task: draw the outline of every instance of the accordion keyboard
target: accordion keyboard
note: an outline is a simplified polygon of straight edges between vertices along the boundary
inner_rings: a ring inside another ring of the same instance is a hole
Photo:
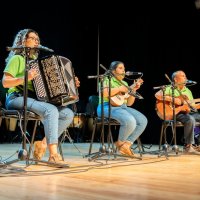
[[[34,78],[34,85],[37,85],[37,87],[35,87],[36,92],[39,100],[45,100],[45,99],[47,95],[44,84],[44,81],[43,83],[41,72],[40,73],[38,62],[32,62],[31,64],[31,68],[36,69],[38,74],[38,76]]]

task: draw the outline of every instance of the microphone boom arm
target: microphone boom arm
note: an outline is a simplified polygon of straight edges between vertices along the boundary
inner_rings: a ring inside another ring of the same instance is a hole
[[[20,46],[16,47],[18,46],[14,47],[6,47],[7,51],[23,50],[29,50],[33,49],[36,50],[40,50],[49,52],[53,52],[55,51],[47,47],[40,45],[37,47],[32,47]]]

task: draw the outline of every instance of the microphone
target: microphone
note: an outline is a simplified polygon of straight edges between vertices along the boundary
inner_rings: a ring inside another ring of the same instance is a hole
[[[96,75],[90,75],[92,76],[87,76],[88,79],[91,79],[101,77],[104,75],[98,75],[100,76]]]
[[[187,83],[190,84],[197,84],[197,82],[196,81],[188,80],[186,81],[186,85]]]
[[[93,75],[89,76],[91,75],[87,76],[88,79],[97,78],[102,78],[110,73],[110,70],[107,70],[107,72],[103,74],[97,75]]]
[[[47,47],[40,45],[38,47],[34,47],[37,49],[49,52],[53,52],[55,51]]]
[[[157,86],[153,87],[154,90],[159,89],[165,89],[166,85],[161,85],[163,86]]]
[[[125,72],[126,77],[127,76],[136,75],[142,75],[144,73],[140,72],[134,72],[129,71]]]

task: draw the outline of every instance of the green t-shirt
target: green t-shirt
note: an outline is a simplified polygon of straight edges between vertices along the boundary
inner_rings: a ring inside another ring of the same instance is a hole
[[[14,55],[9,61],[6,66],[4,70],[4,72],[6,72],[13,76],[13,77],[17,78],[22,77],[24,76],[25,68],[25,58],[23,56],[19,55]],[[11,87],[10,89],[9,87],[8,93],[11,93],[17,91],[15,92],[20,92],[20,89],[16,87]],[[28,90],[34,91],[34,89],[32,81],[28,81]],[[24,86],[19,87],[21,88]]]
[[[119,81],[114,77],[112,77],[111,80],[111,88],[116,88],[122,86],[123,84],[127,86],[128,86],[128,83],[122,80],[121,82]],[[105,79],[103,82],[103,88],[108,88],[109,86],[109,80],[110,79],[106,78]],[[109,102],[109,98],[108,97],[104,97],[104,102]],[[101,104],[101,94],[99,94],[99,104]],[[102,88],[99,86],[99,91],[101,91],[100,89]],[[126,103],[126,99],[125,102],[123,103]]]
[[[193,98],[193,97],[192,93],[190,89],[186,87],[184,87],[184,88],[180,90],[179,88],[179,90],[175,88],[174,91],[174,95],[175,97],[179,97],[181,94],[187,96],[188,100],[192,100]],[[172,87],[171,86],[167,86],[165,89],[165,95],[169,95],[172,96]]]

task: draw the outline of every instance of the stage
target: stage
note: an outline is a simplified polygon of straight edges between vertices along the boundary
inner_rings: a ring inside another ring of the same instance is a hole
[[[62,146],[65,160],[69,165],[69,167],[63,168],[57,168],[41,164],[36,165],[32,163],[27,167],[24,160],[4,166],[2,163],[0,169],[1,199],[19,199],[23,200],[32,199],[68,199],[72,200],[81,199],[110,199],[160,199],[164,199],[168,200],[173,199],[199,199],[200,195],[200,156],[196,155],[184,155],[180,146],[180,153],[169,152],[168,160],[165,154],[158,156],[157,152],[158,146],[154,145],[149,149],[145,149],[145,153],[142,155],[142,159],[134,158],[125,158],[118,156],[115,158],[106,154],[97,160],[89,161],[87,155],[89,147],[89,143],[64,143]],[[6,159],[13,160],[17,157],[17,150],[21,148],[21,144],[0,144],[0,155],[2,160]],[[93,152],[99,151],[99,143],[93,144]],[[43,159],[48,160],[48,151]],[[135,152],[139,150],[136,147]],[[138,158],[141,155],[137,154]]]

